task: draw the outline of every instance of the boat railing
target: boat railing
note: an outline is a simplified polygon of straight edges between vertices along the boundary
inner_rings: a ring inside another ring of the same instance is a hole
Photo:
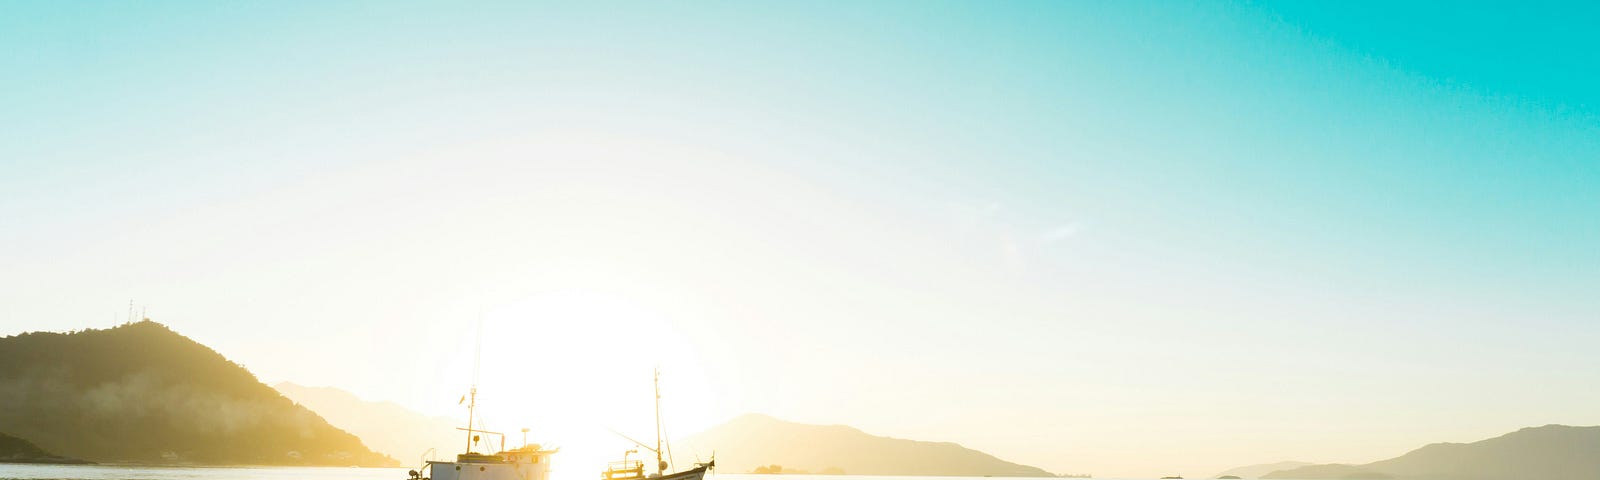
[[[644,473],[643,462],[635,460],[631,461],[626,460],[624,461],[616,461],[608,463],[604,476],[604,480],[617,480],[635,478],[644,478]]]

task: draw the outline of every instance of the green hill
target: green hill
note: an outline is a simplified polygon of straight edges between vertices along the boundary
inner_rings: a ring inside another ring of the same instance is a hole
[[[827,426],[792,423],[757,414],[747,414],[704,432],[673,442],[679,453],[694,451],[704,455],[715,451],[719,471],[732,473],[773,472],[776,465],[783,472],[836,473],[856,475],[978,476],[1055,477],[1051,473],[1035,467],[1008,462],[985,453],[946,442],[929,442],[873,436],[851,427],[839,425]],[[683,466],[692,460],[679,456],[676,463]]]
[[[28,439],[46,451],[103,463],[145,463],[223,465],[341,465],[394,466],[397,461],[367,449],[356,437],[337,428],[258,381],[253,374],[214,351],[149,320],[107,329],[65,333],[36,332],[0,338],[0,430]]]
[[[1549,425],[1527,428],[1498,437],[1466,444],[1444,443],[1429,445],[1396,458],[1358,466],[1336,465],[1319,465],[1275,472],[1263,478],[1307,480],[1363,478],[1392,478],[1406,480],[1503,480],[1526,479],[1551,480],[1600,480],[1600,426],[1580,427]]]

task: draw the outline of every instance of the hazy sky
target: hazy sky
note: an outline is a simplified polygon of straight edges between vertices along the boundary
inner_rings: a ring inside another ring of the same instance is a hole
[[[1435,441],[1471,441],[1542,423],[1600,424],[1600,348],[1600,30],[1596,4],[1470,5],[1466,3],[877,2],[688,3],[0,2],[0,334],[113,326],[134,298],[154,318],[246,365],[264,380],[331,386],[449,416],[470,379],[475,326],[484,319],[483,402],[491,421],[578,446],[595,424],[647,432],[649,368],[662,365],[673,434],[688,433],[747,410],[805,422],[850,424],[876,434],[954,442],[1053,471],[1121,475],[1208,475],[1232,466],[1273,461],[1367,462]],[[563,469],[590,475],[600,465],[566,464]]]

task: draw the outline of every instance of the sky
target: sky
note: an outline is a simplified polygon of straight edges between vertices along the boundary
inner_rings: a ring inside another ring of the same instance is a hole
[[[263,381],[333,386],[435,415],[459,415],[458,396],[476,381],[487,419],[578,450],[615,439],[592,433],[599,424],[648,437],[650,369],[660,366],[669,434],[687,434],[748,411],[904,438],[949,441],[1056,472],[1111,476],[1208,475],[1235,466],[1286,460],[1362,463],[1396,456],[1430,442],[1473,441],[1544,423],[1599,425],[1600,261],[1600,41],[1600,7],[1585,3],[1267,2],[337,2],[3,2],[0,18],[0,334],[109,327],[126,320],[128,304],[251,369]]]

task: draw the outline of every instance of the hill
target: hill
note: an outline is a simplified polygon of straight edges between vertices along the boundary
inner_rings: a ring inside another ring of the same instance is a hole
[[[224,465],[398,465],[395,460],[368,450],[356,437],[331,426],[320,417],[258,381],[253,374],[209,348],[148,320],[108,329],[65,333],[36,332],[0,338],[0,430],[31,440],[44,450],[97,462]]]
[[[1293,469],[1313,464],[1308,462],[1288,461],[1275,463],[1253,465],[1234,468],[1217,474],[1213,477],[1235,476],[1244,479],[1253,479],[1258,478],[1276,471]]]
[[[375,402],[363,400],[351,393],[333,387],[309,387],[286,382],[272,386],[291,400],[310,409],[338,428],[354,434],[374,450],[405,461],[417,459],[431,448],[445,458],[460,448],[461,433],[455,430],[458,421],[445,417],[429,417],[391,402]]]
[[[23,439],[0,433],[0,463],[35,463],[58,464],[78,464],[91,463],[86,461],[62,457],[51,454]]]
[[[719,470],[731,473],[749,473],[761,467],[781,466],[781,470],[869,475],[1053,477],[1051,473],[1038,468],[1004,461],[985,453],[965,448],[954,443],[919,441],[873,436],[851,427],[839,425],[825,426],[793,423],[758,414],[747,414],[716,427],[675,442],[678,453],[697,452],[703,456],[715,450]],[[679,457],[677,464],[687,464],[691,460]]]
[[[1367,469],[1363,467],[1343,464],[1324,464],[1320,465],[1310,465],[1282,471],[1272,472],[1262,477],[1264,479],[1288,479],[1303,480],[1326,479],[1351,480],[1372,480],[1391,479],[1389,475]]]
[[[1349,477],[1353,474],[1376,474],[1391,478],[1410,480],[1492,480],[1515,479],[1564,480],[1592,480],[1600,477],[1600,427],[1548,426],[1527,428],[1498,437],[1466,444],[1444,443],[1429,445],[1396,458],[1348,468],[1342,472],[1314,466],[1275,472],[1264,478],[1313,480]]]

